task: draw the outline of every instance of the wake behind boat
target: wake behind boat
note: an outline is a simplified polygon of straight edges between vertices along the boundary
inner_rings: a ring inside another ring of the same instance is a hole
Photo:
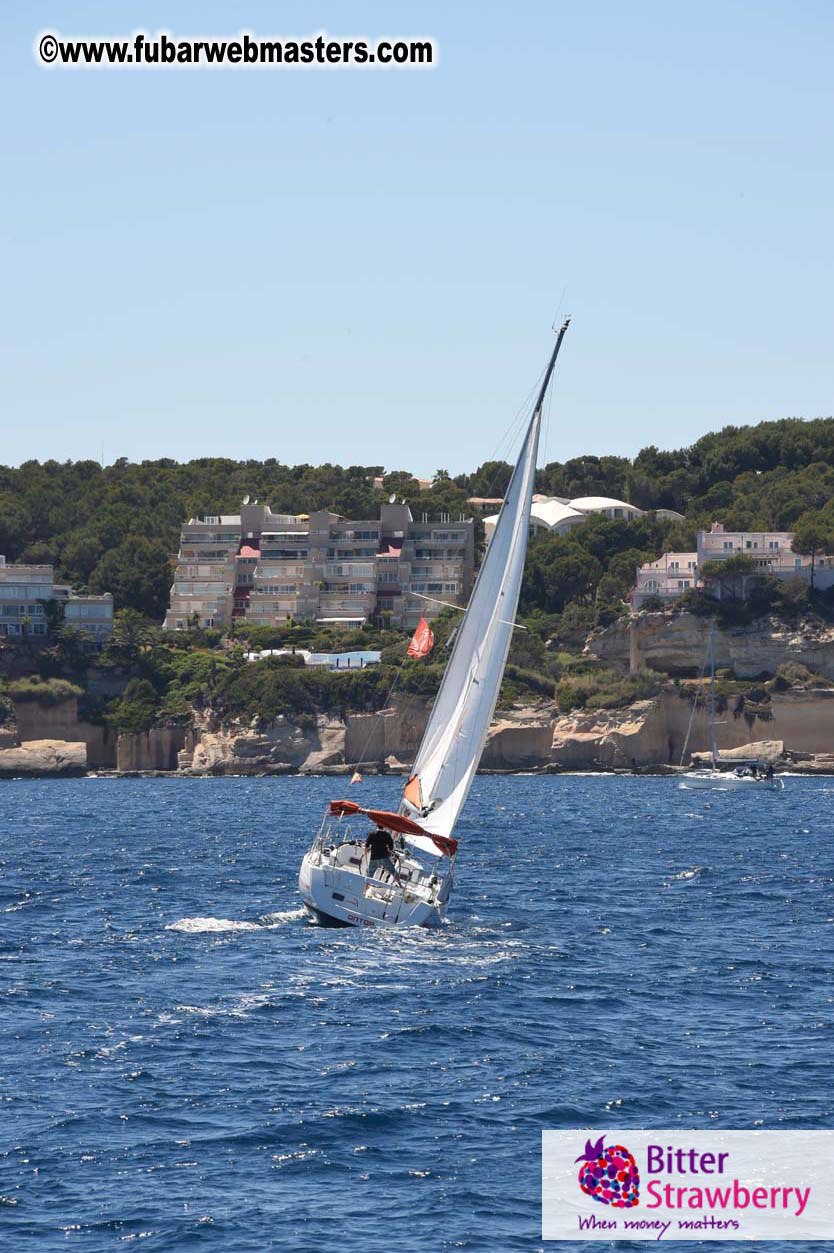
[[[527,547],[542,409],[561,345],[571,319],[566,319],[558,332],[499,516],[460,626],[398,812],[367,809],[350,800],[333,800],[300,867],[299,884],[305,906],[316,921],[326,925],[370,926],[435,925],[443,919],[452,887],[457,843],[452,833],[471,787],[497,700],[513,632]],[[361,815],[398,839],[393,858],[373,856],[378,864],[371,866],[363,838],[350,837],[343,823]]]

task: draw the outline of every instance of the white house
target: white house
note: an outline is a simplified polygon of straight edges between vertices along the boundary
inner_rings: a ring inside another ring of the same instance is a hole
[[[670,552],[663,555],[655,561],[644,564],[637,572],[637,582],[631,597],[633,609],[639,609],[648,597],[657,597],[665,601],[676,599],[697,584],[697,552]]]
[[[664,600],[673,600],[692,587],[702,586],[702,569],[707,562],[722,561],[741,554],[753,562],[756,571],[747,577],[748,582],[756,575],[784,579],[799,578],[809,584],[811,577],[811,557],[792,552],[793,532],[754,532],[726,531],[722,523],[714,522],[709,531],[697,532],[697,551],[693,553],[666,553],[654,562],[646,563],[637,570],[636,584],[631,597],[633,609],[639,609],[648,597],[657,596]],[[814,564],[814,584],[821,591],[834,585],[834,555],[824,554],[816,557]],[[721,584],[716,581],[710,591],[719,599],[722,593]]]

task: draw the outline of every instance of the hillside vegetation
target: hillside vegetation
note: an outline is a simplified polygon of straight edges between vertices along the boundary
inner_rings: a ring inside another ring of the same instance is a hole
[[[29,462],[17,469],[0,469],[0,550],[8,559],[55,563],[58,575],[79,588],[113,591],[118,612],[114,639],[95,667],[120,677],[122,695],[81,699],[85,716],[107,721],[119,730],[142,730],[158,722],[190,720],[194,709],[209,705],[224,717],[269,719],[282,712],[303,718],[324,710],[346,712],[380,708],[396,679],[397,690],[430,697],[437,689],[448,655],[446,642],[459,614],[446,611],[435,624],[436,651],[424,661],[406,660],[403,633],[367,627],[344,635],[302,622],[261,629],[241,622],[226,640],[215,630],[162,635],[155,627],[164,613],[182,519],[219,510],[235,512],[247,491],[286,512],[328,507],[351,517],[374,516],[390,490],[409,500],[416,515],[467,512],[466,496],[492,496],[504,492],[512,467],[496,461],[453,479],[440,470],[427,493],[404,471],[386,476],[382,492],[371,484],[380,467],[283,466],[279,463],[204,458],[181,465],[167,460],[131,464],[123,460],[103,469],[96,463]],[[726,428],[678,452],[646,448],[633,459],[589,456],[547,466],[537,473],[537,490],[561,496],[606,495],[628,500],[651,512],[630,522],[595,515],[564,537],[541,534],[531,541],[518,613],[529,629],[515,632],[500,703],[556,697],[562,709],[615,707],[658,690],[658,676],[625,679],[578,656],[589,630],[621,616],[636,566],[668,549],[694,549],[696,530],[718,518],[731,529],[798,529],[834,546],[834,419],[789,420]],[[77,632],[57,622],[49,644],[0,649],[6,678],[3,700],[57,700],[70,683],[83,690],[91,661]],[[701,592],[688,593],[677,606],[740,625],[765,612],[793,620],[811,611],[834,619],[834,594],[812,594],[805,585],[769,581],[718,602]],[[382,665],[348,673],[308,670],[294,657],[246,663],[243,650],[250,648],[381,649]],[[651,511],[664,506],[686,514],[684,522],[659,518]]]
[[[278,512],[304,512],[326,507],[351,518],[373,517],[391,491],[408,500],[417,516],[467,512],[466,497],[502,495],[512,468],[504,462],[487,462],[472,473],[451,477],[439,469],[430,490],[423,493],[407,471],[387,474],[381,491],[371,485],[381,466],[285,466],[272,458],[263,462],[202,458],[182,464],[166,459],[133,464],[122,458],[104,469],[97,462],[28,462],[17,468],[0,468],[0,551],[9,561],[54,562],[58,576],[80,588],[113,591],[117,608],[132,607],[157,622],[164,613],[181,523],[190,517],[219,512],[236,512],[245,493],[266,501]],[[634,566],[670,547],[693,548],[696,529],[718,518],[729,528],[792,529],[807,514],[822,510],[823,522],[834,529],[834,418],[806,421],[788,419],[739,428],[729,426],[677,451],[644,448],[635,458],[584,456],[538,470],[536,490],[566,497],[600,494],[623,498],[644,509],[671,508],[686,515],[685,526],[649,518],[637,523],[606,523],[597,517],[562,539],[543,535],[532,544],[522,602],[525,613],[567,614],[566,639],[587,625],[589,605],[597,603],[603,622],[633,579]]]

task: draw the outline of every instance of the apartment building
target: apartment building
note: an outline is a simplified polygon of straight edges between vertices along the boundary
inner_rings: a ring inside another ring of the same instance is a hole
[[[95,644],[105,644],[112,634],[114,609],[112,593],[106,593],[99,595],[71,594],[70,589],[55,586],[56,599],[64,604],[64,623],[82,632]]]
[[[47,622],[43,602],[54,598],[53,585],[53,567],[49,565],[6,564],[5,557],[0,555],[0,638],[18,640],[26,636],[47,636]]]
[[[753,562],[756,575],[783,579],[798,578],[810,583],[812,562],[810,557],[792,552],[793,532],[752,532],[726,531],[722,523],[714,522],[709,531],[699,531],[697,535],[697,551],[693,553],[666,553],[655,562],[647,563],[638,569],[635,589],[632,594],[632,607],[638,610],[649,596],[657,596],[665,600],[675,599],[691,587],[703,586],[702,569],[707,562],[720,561],[743,554]],[[834,555],[816,556],[814,564],[814,582],[817,589],[823,590],[834,585]],[[722,593],[721,584],[715,581],[710,590],[719,600]]]
[[[258,625],[275,625],[294,618],[339,627],[359,626],[372,619],[411,630],[422,615],[433,616],[442,609],[442,600],[465,605],[474,579],[474,527],[471,519],[415,522],[407,505],[395,503],[382,505],[379,519],[351,521],[325,509],[301,516],[274,514],[268,506],[246,499],[239,515],[196,518],[183,526],[176,572],[164,628],[181,631],[193,623],[224,628],[239,619]]]
[[[113,625],[113,596],[109,593],[98,596],[74,594],[69,586],[54,584],[54,567],[49,565],[6,564],[5,557],[0,555],[0,638],[20,640],[26,636],[45,637],[48,633],[48,622],[43,602],[55,601],[64,607],[64,622],[83,632],[92,643],[101,644],[109,640]]]

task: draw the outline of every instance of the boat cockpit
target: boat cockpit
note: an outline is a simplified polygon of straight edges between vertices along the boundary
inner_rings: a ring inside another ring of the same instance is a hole
[[[416,899],[444,901],[448,896],[451,886],[451,862],[446,856],[431,859],[433,865],[425,865],[423,859],[400,835],[396,840],[392,859],[398,870],[400,882],[383,867],[376,868],[373,875],[368,875],[368,857],[364,841],[338,829],[338,824],[325,821],[311,850],[312,859],[324,870],[329,870],[335,879],[344,875],[357,876],[364,879],[363,896],[371,898],[389,899],[402,891],[405,900]]]

